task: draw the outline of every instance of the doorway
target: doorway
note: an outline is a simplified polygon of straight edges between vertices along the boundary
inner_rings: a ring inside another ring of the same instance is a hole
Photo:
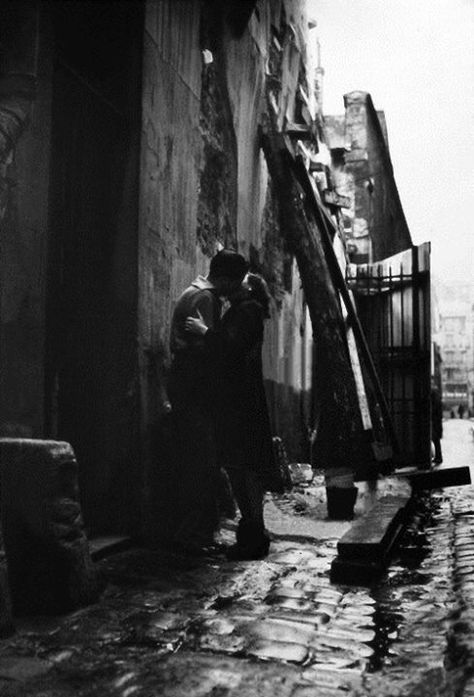
[[[139,146],[140,129],[140,79],[143,11],[141,2],[98,2],[74,1],[53,4],[54,50],[52,128],[48,326],[46,405],[50,436],[72,443],[78,461],[81,498],[86,524],[91,532],[129,532],[136,523],[139,472],[138,468],[136,371],[137,239]]]

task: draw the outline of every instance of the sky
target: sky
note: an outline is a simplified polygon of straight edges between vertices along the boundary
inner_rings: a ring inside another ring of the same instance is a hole
[[[325,114],[344,114],[343,94],[355,90],[370,92],[376,109],[385,111],[391,157],[396,181],[414,244],[432,241],[432,274],[441,281],[474,281],[474,0],[309,0],[309,16],[317,21],[317,26],[310,34],[318,36],[321,46],[321,63],[325,70],[323,108]]]

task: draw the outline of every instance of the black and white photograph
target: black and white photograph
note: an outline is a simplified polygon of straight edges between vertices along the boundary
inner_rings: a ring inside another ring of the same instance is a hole
[[[0,696],[5,697],[474,697],[474,0],[2,0],[0,4]]]

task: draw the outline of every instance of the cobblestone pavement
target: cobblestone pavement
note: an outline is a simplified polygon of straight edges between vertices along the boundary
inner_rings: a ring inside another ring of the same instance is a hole
[[[317,478],[311,486],[297,488],[291,496],[269,499],[265,510],[273,539],[271,553],[265,561],[230,563],[219,552],[205,559],[189,559],[161,551],[130,550],[100,562],[109,584],[99,604],[61,618],[39,618],[22,622],[13,637],[0,643],[0,693],[6,697],[87,697],[91,696],[236,697],[318,697],[367,696],[456,697],[474,695],[474,608],[474,545],[471,524],[474,514],[474,487],[451,488],[420,499],[416,517],[406,531],[399,553],[382,581],[370,588],[331,585],[328,572],[340,537],[348,528],[350,523],[325,521],[323,489]],[[474,454],[474,442],[469,441],[469,422],[445,426],[445,455],[451,449],[463,465]],[[374,496],[373,491],[361,488],[359,511]],[[230,544],[234,533],[226,527],[219,541]]]
[[[453,530],[454,591],[456,600],[456,605],[450,629],[450,653],[453,672],[457,673],[459,683],[463,689],[461,694],[467,697],[474,697],[474,529],[474,486],[455,489],[450,501]],[[447,463],[455,459],[471,466],[471,480],[474,481],[474,420],[454,420],[445,421],[444,458]]]

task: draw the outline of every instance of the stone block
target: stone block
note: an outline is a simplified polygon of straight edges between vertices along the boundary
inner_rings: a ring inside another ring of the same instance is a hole
[[[405,518],[405,509],[409,499],[403,496],[386,496],[378,501],[367,513],[354,523],[348,532],[338,542],[338,555],[342,558],[355,560],[366,559],[376,562],[382,561],[393,544],[394,535],[403,523]]]
[[[91,558],[79,501],[76,458],[70,445],[64,442],[17,438],[1,438],[0,443],[0,511],[14,614],[45,614],[65,612],[95,601],[101,591],[96,569]]]
[[[354,523],[351,528],[338,542],[338,556],[333,562],[331,568],[331,582],[342,583],[369,584],[382,574],[389,560],[391,552],[398,540],[403,530],[407,517],[408,496],[386,496],[378,501],[365,515]]]

